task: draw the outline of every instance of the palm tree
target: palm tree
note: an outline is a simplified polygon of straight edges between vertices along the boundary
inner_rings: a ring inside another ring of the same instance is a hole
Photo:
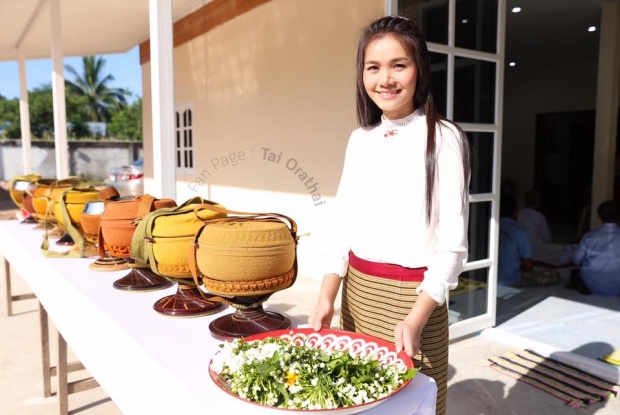
[[[105,64],[105,60],[101,57],[89,56],[83,57],[83,76],[78,73],[71,65],[65,65],[65,69],[74,77],[73,81],[66,80],[67,87],[75,94],[86,97],[88,102],[86,108],[90,121],[109,121],[111,117],[111,110],[120,106],[127,105],[126,96],[131,95],[127,90],[120,88],[111,88],[106,85],[115,79],[111,74],[104,75],[103,68]]]

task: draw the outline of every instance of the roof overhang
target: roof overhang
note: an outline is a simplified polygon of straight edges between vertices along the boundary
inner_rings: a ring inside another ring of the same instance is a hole
[[[60,0],[62,43],[63,56],[84,56],[126,52],[149,38],[149,0]],[[0,27],[2,31],[0,38],[0,61],[8,61],[17,60],[20,55],[25,59],[51,58],[51,29],[49,0],[2,0],[0,4]],[[173,0],[173,22],[178,20],[200,8],[212,0]]]

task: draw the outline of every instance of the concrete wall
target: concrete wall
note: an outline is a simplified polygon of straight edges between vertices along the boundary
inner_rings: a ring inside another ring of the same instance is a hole
[[[320,0],[306,1],[272,0],[176,48],[174,56],[175,105],[192,105],[194,122],[195,168],[193,172],[177,174],[177,199],[184,200],[199,194],[235,210],[281,212],[297,220],[301,233],[311,233],[299,243],[300,273],[320,277],[322,270],[314,268],[319,250],[317,234],[324,221],[324,214],[337,189],[348,137],[356,127],[355,108],[355,57],[358,34],[363,26],[384,13],[385,0]],[[153,176],[151,161],[150,65],[143,64],[144,97],[145,191],[149,191]],[[316,187],[306,182],[311,176]],[[302,172],[308,175],[305,181],[300,178]]]
[[[103,142],[71,141],[69,147],[70,175],[82,176],[92,180],[102,180],[106,178],[112,168],[128,164],[142,157],[142,142]],[[2,140],[0,144],[0,180],[10,181],[14,176],[23,174],[22,151],[20,140]],[[34,141],[31,148],[33,173],[38,173],[47,178],[56,178],[54,142],[48,141]]]

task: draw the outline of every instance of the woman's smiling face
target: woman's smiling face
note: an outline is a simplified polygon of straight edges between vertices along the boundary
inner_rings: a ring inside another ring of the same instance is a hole
[[[387,119],[399,119],[410,115],[415,110],[413,98],[415,93],[417,78],[417,69],[414,60],[407,53],[400,42],[390,34],[378,38],[369,43],[365,52],[363,78],[364,86],[368,95],[381,110]]]

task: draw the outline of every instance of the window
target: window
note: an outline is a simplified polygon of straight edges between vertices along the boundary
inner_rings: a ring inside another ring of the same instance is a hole
[[[448,43],[449,0],[398,0],[398,13],[415,19],[422,29],[425,35],[427,42],[437,43],[447,45]]]
[[[194,151],[193,140],[193,134],[192,109],[188,107],[175,111],[175,128],[176,150],[176,166],[177,170],[193,170],[194,166],[194,159],[193,155]]]
[[[495,324],[496,293],[498,216],[501,138],[502,121],[504,32],[503,27],[506,0],[386,0],[386,14],[400,13],[413,18],[420,26],[425,35],[430,53],[433,91],[437,109],[441,114],[458,123],[463,128],[472,147],[473,158],[469,205],[469,259],[461,278],[463,287],[470,287],[464,292],[450,292],[450,335],[452,339],[470,334]]]

